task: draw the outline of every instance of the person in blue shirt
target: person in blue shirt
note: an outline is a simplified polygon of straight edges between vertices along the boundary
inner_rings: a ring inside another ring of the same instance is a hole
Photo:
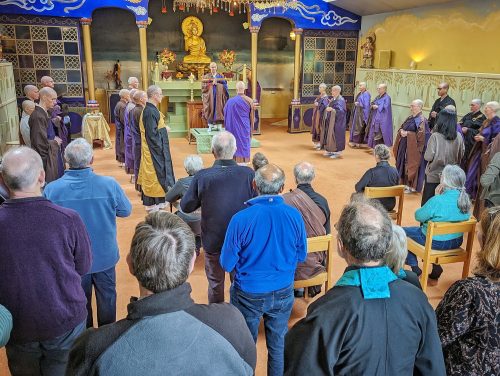
[[[284,337],[288,329],[288,322],[294,302],[293,283],[297,263],[305,261],[307,253],[307,242],[304,222],[298,210],[286,204],[279,194],[283,191],[285,176],[283,170],[274,164],[269,164],[256,171],[253,184],[259,196],[246,202],[247,208],[235,214],[229,223],[220,257],[220,264],[228,272],[234,272],[234,277],[230,292],[230,302],[241,311],[255,342],[257,338],[260,319],[264,317],[268,355],[268,376],[283,375],[284,367]]]
[[[436,189],[436,196],[433,197],[423,206],[415,212],[415,219],[423,224],[421,227],[405,227],[404,229],[408,237],[414,240],[421,245],[425,245],[427,230],[427,224],[429,221],[436,222],[459,222],[468,220],[470,216],[471,202],[465,188],[465,183],[466,177],[464,172],[458,165],[447,165],[443,170],[440,181],[440,183]],[[463,233],[453,233],[455,234],[435,235],[432,240],[432,248],[435,250],[448,250],[460,247],[463,241]],[[433,264],[432,272],[429,275],[428,284],[432,286],[437,285],[437,281],[443,271],[440,265]],[[409,252],[406,262],[419,277],[421,273],[416,256],[413,253]]]
[[[61,178],[47,185],[44,191],[44,196],[55,204],[75,210],[81,217],[87,229],[91,240],[93,261],[90,272],[82,277],[82,285],[87,298],[87,327],[93,327],[92,302],[92,286],[94,286],[96,297],[98,326],[116,322],[116,281],[115,266],[119,259],[119,252],[117,240],[116,217],[128,217],[131,213],[131,204],[120,185],[114,178],[95,174],[91,167],[93,160],[93,152],[92,147],[84,138],[79,138],[70,143],[65,150],[65,159],[70,167]]]

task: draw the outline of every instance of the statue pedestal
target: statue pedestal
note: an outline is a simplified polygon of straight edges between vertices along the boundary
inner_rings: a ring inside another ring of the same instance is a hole
[[[189,126],[187,112],[187,102],[189,102],[191,98],[191,92],[193,92],[193,97],[194,101],[201,101],[201,81],[195,81],[192,83],[188,80],[173,80],[171,81],[154,81],[154,84],[161,88],[164,95],[168,97],[169,106],[173,107],[172,111],[168,113],[167,125],[171,128],[170,137],[187,137]],[[236,95],[236,81],[227,81],[230,98]]]

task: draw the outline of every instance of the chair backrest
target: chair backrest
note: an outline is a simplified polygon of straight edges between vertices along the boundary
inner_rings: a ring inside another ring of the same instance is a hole
[[[404,199],[404,191],[405,185],[396,185],[398,186],[380,187],[365,187],[364,193],[367,198],[385,198],[394,197],[398,198],[398,209],[396,213],[396,223],[401,226],[402,220],[403,207]]]
[[[330,248],[333,237],[331,234],[327,234],[329,235],[325,235],[314,237],[308,238],[307,241],[307,253],[311,253],[315,252],[324,251]]]
[[[435,235],[439,235],[459,233],[467,233],[474,232],[477,221],[473,216],[469,220],[461,222],[436,222],[428,221],[428,227],[427,234],[431,237]]]

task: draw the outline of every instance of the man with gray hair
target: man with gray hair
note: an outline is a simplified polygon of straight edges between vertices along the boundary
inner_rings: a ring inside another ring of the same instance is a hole
[[[436,122],[439,112],[443,110],[446,106],[451,105],[456,106],[455,102],[452,98],[448,96],[449,84],[445,82],[441,82],[437,87],[439,98],[437,98],[432,107],[429,118],[429,128],[432,130]]]
[[[238,165],[233,159],[236,148],[236,140],[231,133],[223,131],[217,133],[212,140],[212,152],[216,160],[212,167],[202,170],[195,174],[191,183],[180,204],[181,210],[185,213],[191,213],[201,207],[201,226],[202,240],[205,257],[205,269],[208,281],[208,303],[224,302],[224,289],[225,273],[220,264],[219,259],[228,224],[234,214],[245,208],[245,201],[247,201],[256,195],[252,186],[254,171],[248,167]]]
[[[392,226],[389,216],[381,207],[360,200],[344,207],[336,227],[338,234],[338,253],[349,265],[335,286],[310,306],[307,315],[290,330],[285,339],[285,375],[319,374],[362,375],[387,375],[406,374],[446,376],[445,367],[434,311],[423,292],[409,283],[398,278],[388,266],[384,265],[384,255],[391,246]]]
[[[345,148],[346,115],[347,108],[345,99],[341,95],[341,87],[337,85],[334,85],[331,90],[332,96],[327,108],[325,109],[325,113],[322,131],[320,141],[320,145],[325,151],[325,156],[334,159],[339,158],[342,152]]]
[[[14,320],[14,327],[6,349],[9,367],[12,375],[64,375],[69,352],[73,342],[84,330],[87,313],[85,295],[81,285],[81,278],[90,268],[92,259],[90,239],[80,216],[73,210],[61,207],[42,197],[41,188],[45,183],[45,174],[41,157],[32,149],[23,146],[6,152],[2,162],[2,176],[11,196],[0,208],[0,303],[10,311]]]
[[[39,89],[34,85],[26,85],[24,88],[24,93],[28,101],[29,100],[30,100],[34,102],[38,102],[39,98]]]
[[[125,89],[121,89],[119,93],[120,101],[116,105],[114,109],[115,137],[115,151],[116,159],[119,163],[119,166],[122,167],[125,161],[125,153],[124,132],[125,122],[124,115],[126,107],[130,99],[130,94],[129,90]]]
[[[147,102],[147,95],[145,91],[137,90],[134,95],[133,99],[136,105],[131,112],[130,116],[131,118],[131,130],[133,141],[134,167],[134,176],[135,186],[136,190],[140,192],[140,187],[138,183],[137,183],[140,165],[141,157],[141,142],[140,119],[142,113]]]
[[[250,161],[250,152],[252,135],[253,103],[252,99],[244,94],[245,90],[245,82],[239,81],[236,85],[237,95],[228,100],[224,108],[224,122],[226,131],[232,133],[236,139],[237,150],[234,156],[237,163],[246,164]]]
[[[26,146],[31,147],[30,133],[29,120],[30,116],[34,111],[36,106],[35,102],[30,100],[26,100],[22,102],[22,114],[19,126],[20,126],[20,131],[22,138],[22,140]]]
[[[381,82],[377,87],[377,92],[378,94],[371,103],[369,117],[368,116],[367,127],[365,133],[365,140],[368,146],[372,148],[379,144],[384,144],[391,147],[393,143],[393,130],[392,107],[391,97],[387,93],[387,84]]]
[[[130,90],[135,89],[139,89],[139,81],[137,77],[136,77],[133,76],[128,78],[128,89]]]
[[[65,150],[65,159],[69,166],[63,177],[47,185],[44,190],[44,196],[54,203],[63,207],[75,210],[82,218],[91,239],[93,260],[91,270],[82,277],[82,284],[87,300],[87,327],[93,327],[92,298],[92,286],[94,286],[97,306],[97,323],[99,327],[116,321],[116,280],[115,267],[119,259],[119,251],[117,241],[116,217],[128,217],[131,213],[131,204],[120,185],[114,178],[95,174],[91,167],[93,160],[93,152],[92,147],[84,138],[78,138],[70,143]]]
[[[229,304],[195,304],[191,296],[191,287],[187,280],[195,265],[194,238],[189,228],[179,217],[163,211],[150,214],[136,226],[127,260],[129,271],[138,282],[140,297],[131,299],[126,318],[114,324],[87,331],[80,337],[71,351],[67,374],[77,376],[90,375],[118,375],[122,376],[174,374],[193,375],[253,375],[256,364],[256,349],[242,316],[237,309]]]
[[[256,171],[253,184],[259,196],[246,202],[247,208],[234,215],[229,224],[220,258],[221,265],[228,272],[233,272],[233,281],[230,292],[231,302],[244,316],[253,338],[257,342],[258,330],[261,318],[264,317],[264,325],[266,329],[266,343],[268,350],[268,360],[267,375],[272,376],[283,375],[284,336],[288,328],[288,322],[294,301],[293,284],[297,263],[306,260],[307,248],[306,230],[300,211],[286,204],[284,198],[279,194],[283,191],[285,178],[283,170],[274,164],[269,164]]]
[[[463,135],[465,148],[465,152],[464,157],[462,161],[462,168],[467,168],[467,163],[470,153],[476,142],[474,138],[478,133],[479,135],[479,130],[483,124],[487,117],[481,112],[482,102],[480,99],[473,99],[470,104],[470,112],[463,116],[459,123]]]

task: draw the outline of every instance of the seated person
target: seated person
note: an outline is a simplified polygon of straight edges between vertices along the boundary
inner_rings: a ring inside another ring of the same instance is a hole
[[[500,206],[484,209],[480,223],[477,227],[478,239],[481,249],[477,255],[477,263],[473,276],[456,282],[449,288],[436,310],[438,329],[443,350],[447,374],[451,376],[468,375],[500,375],[500,364],[499,360],[500,342],[499,331],[500,313],[499,305],[500,291]]]
[[[400,278],[412,284],[421,289],[421,285],[417,276],[413,271],[404,270],[404,265],[408,254],[407,243],[407,237],[402,227],[392,224],[393,235],[392,239],[391,246],[384,256],[384,263]]]
[[[198,155],[188,155],[184,160],[184,168],[188,175],[187,177],[178,179],[172,188],[167,192],[165,200],[178,209],[178,210],[175,214],[177,215],[187,223],[195,235],[196,247],[196,251],[198,256],[201,246],[201,208],[190,213],[185,213],[180,209],[179,204],[181,199],[187,191],[196,173],[203,169],[203,159]]]
[[[0,348],[5,346],[8,343],[13,326],[13,319],[11,313],[2,305],[0,305]]]
[[[443,170],[440,183],[436,189],[436,195],[427,201],[426,204],[415,212],[415,220],[423,224],[421,227],[405,227],[404,229],[407,236],[418,243],[425,246],[427,230],[427,224],[429,221],[436,222],[459,222],[468,220],[470,217],[471,202],[465,188],[465,173],[458,165],[447,165]],[[456,234],[435,235],[432,240],[432,249],[437,250],[448,250],[460,247],[463,241],[463,233],[454,233]],[[429,274],[428,285],[435,286],[443,270],[440,265],[433,264],[432,272]],[[423,271],[418,266],[418,261],[416,257],[413,253],[409,252],[406,262],[419,277]]]
[[[362,193],[366,187],[387,187],[394,186],[399,184],[399,177],[397,169],[389,165],[390,153],[390,148],[383,144],[380,144],[374,147],[374,155],[376,162],[376,167],[369,169],[355,186],[356,193]],[[377,199],[387,211],[392,211],[396,204],[396,200],[393,196],[388,198],[383,198]]]
[[[191,287],[187,280],[194,267],[195,257],[195,242],[191,229],[178,217],[163,210],[150,214],[136,226],[129,253],[126,258],[130,273],[136,278],[139,284],[140,298],[131,298],[126,319],[84,332],[75,342],[70,354],[66,374],[71,375],[161,375],[172,374],[195,375],[253,375],[256,364],[256,351],[255,344],[242,315],[234,306],[225,303],[205,305],[195,304],[191,296]]]
[[[252,159],[252,164],[254,171],[258,170],[259,168],[264,166],[265,165],[269,164],[269,162],[267,158],[263,153],[259,152],[255,153]]]

